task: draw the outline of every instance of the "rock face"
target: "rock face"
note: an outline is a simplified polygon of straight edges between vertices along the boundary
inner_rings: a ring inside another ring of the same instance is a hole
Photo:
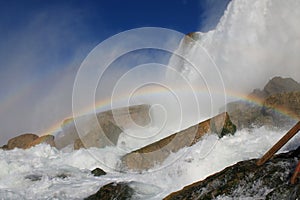
[[[159,141],[125,155],[122,159],[122,167],[127,169],[139,171],[149,169],[153,167],[157,164],[162,163],[172,152],[176,152],[185,147],[191,146],[198,142],[202,136],[208,133],[213,132],[217,133],[221,137],[227,134],[234,134],[236,130],[235,125],[231,122],[229,117],[227,113],[223,113],[213,118],[200,123],[189,128],[174,134]]]
[[[220,172],[209,177],[204,180],[185,187],[181,190],[173,193],[166,197],[165,200],[173,200],[178,199],[182,200],[207,199],[207,200],[216,198],[223,199],[229,198],[230,199],[296,199],[300,197],[300,181],[295,185],[291,185],[289,181],[294,170],[297,164],[295,158],[299,158],[299,147],[298,150],[283,154],[278,155],[263,165],[259,167],[255,165],[256,160],[243,161],[227,168]]]
[[[7,150],[10,150],[15,148],[19,148],[23,149],[27,148],[28,145],[38,138],[40,137],[34,134],[28,133],[25,134],[23,134],[13,138],[8,141],[7,146]]]
[[[101,148],[109,145],[113,145],[117,144],[119,136],[123,131],[122,130],[135,125],[142,126],[148,125],[151,121],[149,114],[150,105],[134,105],[136,106],[125,107],[111,110],[103,112],[97,113],[95,118],[91,115],[82,116],[78,118],[78,123],[82,125],[76,126],[81,128],[80,133],[82,133],[79,137],[75,124],[74,119],[66,119],[62,125],[62,133],[57,136],[55,140],[56,146],[60,149],[68,145],[73,144],[75,149],[91,147],[96,147]]]
[[[227,111],[230,116],[232,121],[236,124],[238,129],[247,128],[258,127],[264,125],[279,127],[291,126],[294,123],[300,119],[300,84],[290,78],[275,77],[267,83],[263,90],[255,89],[249,96],[250,101],[242,101],[232,102],[227,105]]]
[[[121,200],[130,200],[134,193],[134,190],[126,183],[110,183],[106,185],[102,187],[101,187],[97,193],[86,198],[84,199],[87,200],[114,200],[112,199]]]

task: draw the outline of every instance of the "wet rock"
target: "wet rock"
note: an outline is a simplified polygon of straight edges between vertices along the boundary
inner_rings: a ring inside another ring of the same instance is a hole
[[[120,134],[124,131],[120,128],[110,121],[108,120],[104,120],[99,122],[101,128],[101,131],[96,131],[98,129],[94,129],[91,131],[86,135],[81,138],[76,139],[74,143],[74,149],[76,150],[82,148],[97,147],[99,148],[112,145],[116,145]],[[102,130],[104,134],[105,132],[105,135],[100,135]]]
[[[99,168],[96,168],[90,172],[95,176],[100,176],[108,174],[103,170]]]
[[[55,178],[64,179],[70,177],[70,174],[62,173],[61,174],[57,174],[55,177]]]
[[[25,176],[25,179],[28,179],[32,181],[40,181],[42,179],[42,175],[36,174],[33,174]]]
[[[126,183],[110,183],[100,188],[98,192],[84,199],[87,200],[127,200],[131,199],[134,193],[134,190]]]
[[[226,109],[233,123],[236,124],[238,129],[247,128],[259,127],[265,125],[273,127],[278,127],[282,128],[289,127],[293,124],[300,119],[300,84],[290,78],[275,77],[269,81],[266,85],[263,90],[255,89],[248,97],[249,100],[243,100],[232,102],[227,104]]]
[[[37,135],[29,133],[25,133],[27,134],[23,134],[13,138],[8,141],[7,146],[7,150],[10,150],[15,148],[19,148],[24,149],[31,143],[38,138],[40,138]]]
[[[45,135],[40,137],[39,137],[33,141],[29,143],[26,147],[26,148],[30,148],[39,144],[43,143],[48,144],[53,147],[55,147],[54,138],[54,136],[52,135]]]
[[[95,118],[93,115],[86,115],[76,118],[77,128],[80,128],[80,138],[76,128],[75,123],[73,118],[67,119],[63,122],[62,126],[62,132],[56,136],[55,143],[58,149],[64,148],[69,145],[73,145],[75,149],[83,148],[94,147],[102,148],[106,146],[116,145],[120,134],[125,129],[137,125],[141,126],[145,126],[149,124],[151,120],[149,114],[150,105],[137,105],[115,109],[98,113],[97,113]]]
[[[300,84],[291,78],[274,77],[267,83],[263,90],[267,95],[268,96],[270,96],[276,94],[284,93],[289,92],[300,91]]]
[[[227,113],[223,113],[213,118],[212,118],[179,132],[165,138],[159,141],[146,146],[138,150],[132,152],[122,157],[122,168],[126,169],[138,171],[149,169],[153,167],[158,164],[162,163],[172,152],[176,152],[185,147],[192,146],[200,140],[202,136],[208,133],[215,132],[221,137],[227,134],[234,134],[236,130],[235,125],[231,122],[229,117]]]
[[[218,197],[221,199],[226,197],[232,199],[250,198],[255,199],[294,199],[299,198],[300,191],[299,189],[300,185],[299,181],[296,185],[290,185],[289,181],[297,163],[297,159],[299,159],[299,153],[295,159],[295,151],[291,151],[291,152],[278,155],[260,167],[255,165],[256,159],[240,162],[227,168],[222,171],[211,176],[202,181],[200,181],[185,187],[181,190],[173,193],[166,197],[165,200],[186,199],[192,200],[195,199],[214,199]]]
[[[6,145],[4,145],[1,147],[0,148],[3,150],[8,150],[8,145],[4,144]]]
[[[273,120],[275,124],[280,124],[282,127],[282,124],[286,125],[290,125],[289,126],[295,122],[300,120],[300,92],[287,92],[289,93],[284,93],[272,95],[270,96],[264,101],[263,110],[265,116],[272,116]],[[295,120],[291,120],[291,118],[293,119]]]

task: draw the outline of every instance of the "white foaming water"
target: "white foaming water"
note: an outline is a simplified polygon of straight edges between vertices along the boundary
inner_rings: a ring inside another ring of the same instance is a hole
[[[291,77],[298,82],[300,76],[298,52],[300,52],[300,10],[300,1],[296,0],[232,0],[229,4],[227,9],[215,29],[206,33],[196,32],[191,35],[194,41],[187,38],[183,39],[177,51],[184,53],[186,59],[195,65],[192,66],[182,59],[175,56],[173,56],[168,64],[181,73],[181,75],[193,82],[199,87],[205,86],[209,89],[212,95],[219,93],[223,90],[223,85],[217,82],[223,80],[228,99],[245,95],[255,88],[259,88],[269,80],[275,76]],[[213,99],[215,101],[213,105],[218,108],[224,105],[220,105]],[[168,71],[167,77],[173,78]],[[211,102],[206,102],[206,107]],[[204,80],[207,85],[203,84]]]
[[[189,148],[185,148],[176,153],[172,154],[162,165],[148,171],[141,173],[120,173],[110,167],[115,166],[120,162],[120,158],[125,152],[118,147],[109,147],[102,149],[90,148],[92,149],[83,149],[71,152],[65,152],[57,150],[47,145],[40,145],[27,150],[16,149],[9,151],[1,151],[0,168],[0,199],[81,199],[94,193],[102,186],[108,183],[116,181],[119,182],[124,181],[132,182],[131,185],[138,193],[137,199],[161,199],[172,192],[180,189],[184,186],[203,179],[209,175],[221,170],[239,161],[259,157],[286,132],[284,131],[272,131],[263,127],[252,131],[246,130],[239,131],[233,136],[227,136],[220,139],[215,135],[207,135],[197,144]],[[108,172],[106,176],[96,177],[92,176],[90,171],[98,166]],[[289,150],[295,148],[297,145],[298,136],[289,143],[283,150]]]
[[[117,147],[107,147],[103,149],[83,149],[75,151],[57,150],[46,145],[40,145],[27,150],[16,149],[9,151],[0,151],[0,199],[81,199],[95,193],[101,186],[114,181],[129,181],[138,193],[140,199],[161,199],[172,192],[180,189],[186,185],[202,179],[239,161],[259,157],[287,131],[272,131],[263,127],[258,129],[238,131],[234,136],[227,136],[220,139],[215,135],[207,135],[197,144],[173,154],[160,166],[142,173],[121,173],[116,170],[121,157],[128,151],[158,139],[161,135],[148,140],[138,141],[124,135],[120,135],[120,140]],[[211,71],[212,64],[206,53],[208,52],[218,66],[225,83],[226,90],[234,90],[243,91],[261,86],[270,77],[276,75],[289,76],[299,81],[300,75],[298,53],[300,49],[300,27],[299,23],[300,15],[300,1],[296,0],[233,0],[215,30],[208,33],[198,33],[193,36],[202,44],[206,51],[190,43],[185,44],[184,39],[179,50],[186,52],[187,58],[203,68],[200,69],[201,75],[198,87],[208,86],[209,90],[203,89],[205,93],[214,92],[208,96],[213,99],[214,108],[208,110],[216,111],[225,102],[216,100],[218,93],[222,90],[220,77]],[[199,78],[194,69],[180,62],[175,57],[170,60],[170,66],[174,66],[180,73],[180,75],[192,80]],[[108,174],[101,177],[94,177],[89,171],[97,167],[104,169]],[[284,150],[295,149],[299,136],[290,142]],[[204,107],[199,110],[206,110],[209,103],[200,98]],[[193,123],[184,118],[184,123]],[[179,102],[186,106],[190,102]],[[195,88],[195,92],[201,90]],[[255,87],[251,84],[255,82]]]

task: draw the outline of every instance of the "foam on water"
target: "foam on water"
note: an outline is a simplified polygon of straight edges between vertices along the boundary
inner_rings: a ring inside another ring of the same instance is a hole
[[[120,182],[121,181],[131,182],[131,186],[138,192],[137,198],[160,199],[172,192],[180,189],[186,185],[202,179],[239,161],[259,157],[287,131],[274,131],[263,127],[258,129],[238,131],[234,136],[227,136],[220,139],[215,135],[207,135],[197,144],[189,148],[185,148],[176,153],[172,154],[162,165],[148,171],[141,173],[121,173],[110,167],[117,166],[121,156],[126,152],[118,147],[109,147],[102,149],[90,148],[92,149],[82,149],[71,152],[60,151],[47,145],[40,145],[26,150],[16,149],[9,151],[1,151],[0,156],[0,199],[46,199],[50,198],[63,199],[81,199],[95,193],[101,186],[114,181]],[[101,177],[94,177],[89,171],[97,167],[104,169],[108,174]],[[297,142],[298,136],[289,143],[282,151],[293,149],[297,146]]]

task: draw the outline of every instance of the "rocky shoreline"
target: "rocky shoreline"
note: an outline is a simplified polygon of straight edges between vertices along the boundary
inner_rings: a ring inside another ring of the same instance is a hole
[[[300,197],[300,184],[299,180],[295,185],[290,184],[290,179],[300,157],[300,148],[296,149],[296,150],[276,155],[275,157],[265,164],[261,166],[257,166],[256,163],[257,159],[254,159],[246,161],[242,161],[232,166],[228,167],[220,172],[210,176],[204,180],[197,182],[185,187],[182,190],[172,193],[163,200],[187,199],[191,200],[198,199],[223,199],[228,198],[232,199],[239,198],[255,198],[271,200],[269,199],[296,199]]]

